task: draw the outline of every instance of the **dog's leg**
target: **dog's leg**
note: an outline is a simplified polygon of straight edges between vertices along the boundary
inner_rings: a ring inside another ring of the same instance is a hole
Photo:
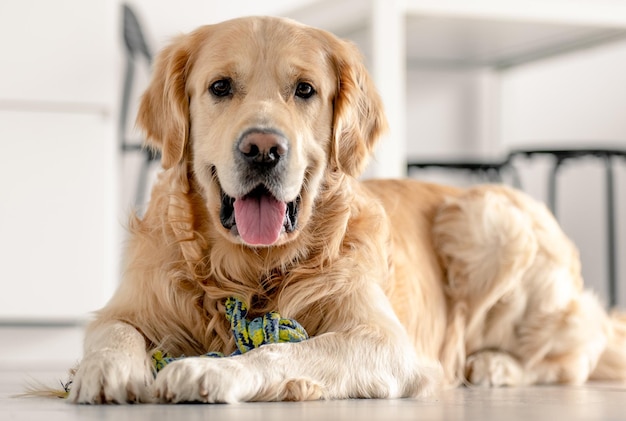
[[[494,351],[487,350],[472,354],[467,358],[465,372],[467,381],[474,385],[488,387],[511,386],[521,386],[537,384],[561,384],[580,385],[587,380],[594,363],[589,354],[581,352],[574,352],[543,359],[532,365],[525,366],[519,360],[509,353],[500,350]]]
[[[149,402],[152,396],[149,387],[153,380],[151,361],[147,353],[145,339],[134,327],[122,322],[109,322],[96,325],[86,333],[84,356],[75,374],[72,382],[69,400],[76,403],[112,403],[139,402]]]
[[[518,327],[519,345],[515,351],[522,357],[528,383],[544,384],[549,383],[578,384],[584,383],[593,371],[607,345],[610,332],[610,322],[604,309],[595,295],[587,290],[574,295],[562,308],[545,313],[537,310],[528,313]],[[535,305],[545,304],[538,297]]]
[[[530,265],[537,252],[537,242],[533,236],[531,219],[518,209],[508,197],[497,192],[472,189],[461,197],[449,200],[438,212],[433,228],[435,245],[447,271],[446,291],[449,301],[448,339],[442,351],[442,360],[448,383],[455,384],[462,380],[466,367],[466,347],[470,353],[484,349],[485,322],[489,312],[497,303],[512,297],[506,307],[514,313],[524,310],[518,308],[522,303],[515,292],[524,273]],[[505,331],[512,332],[510,316],[496,318],[497,324],[503,326]]]
[[[271,344],[238,356],[225,358],[188,358],[171,363],[159,373],[155,385],[155,393],[164,402],[183,402],[194,401],[215,403],[220,402],[230,403],[242,401],[267,400],[296,400],[356,398],[393,398],[425,395],[430,392],[439,374],[439,368],[434,364],[422,364],[415,358],[410,356],[412,351],[393,344],[366,328],[360,331],[328,333],[299,343]]]
[[[606,348],[610,324],[605,312],[593,293],[584,292],[569,301],[565,307],[547,312],[536,310],[528,312],[517,324],[514,339],[503,349],[495,350],[482,350],[473,354],[468,358],[465,369],[467,379],[470,383],[486,386],[508,386],[538,384],[580,384],[585,382],[593,371]]]
[[[373,306],[365,308],[367,301],[360,300],[363,317],[356,314],[352,320],[345,320],[332,331],[298,343],[287,343],[266,345],[242,355],[224,358],[209,358],[203,357],[187,358],[173,362],[159,372],[154,387],[157,397],[166,402],[232,402],[262,400],[291,400],[357,398],[390,398],[414,396],[422,396],[430,392],[441,376],[441,369],[437,363],[419,360],[404,331],[387,302],[383,312]],[[371,303],[381,302],[382,291],[377,286],[376,297],[371,297]]]
[[[597,365],[591,375],[591,379],[604,381],[609,380],[613,381],[617,380],[626,381],[626,314],[621,312],[614,311],[610,315],[608,320],[607,345],[603,352]]]

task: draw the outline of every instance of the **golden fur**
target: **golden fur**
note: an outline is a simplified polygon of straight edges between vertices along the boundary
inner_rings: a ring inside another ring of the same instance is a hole
[[[618,315],[610,319],[592,295],[583,290],[577,251],[545,208],[522,193],[500,186],[481,186],[467,190],[409,181],[356,181],[386,124],[381,102],[354,46],[325,32],[278,18],[244,18],[201,28],[172,42],[158,57],[152,81],[141,102],[138,119],[152,147],[161,151],[164,170],[155,185],[145,217],[132,219],[123,279],[117,293],[88,328],[84,358],[75,376],[70,398],[75,402],[190,401],[226,402],[253,400],[423,396],[441,385],[457,385],[463,381],[492,386],[543,383],[581,383],[592,377],[626,379],[626,330]],[[279,130],[289,142],[289,155],[271,193],[283,202],[299,201],[297,228],[265,246],[251,246],[219,222],[222,194],[239,198],[248,192],[235,159],[235,142],[250,127]],[[148,355],[156,347],[174,355],[194,356],[211,351],[232,352],[235,346],[224,316],[224,299],[234,295],[250,303],[252,317],[274,310],[299,321],[313,338],[297,344],[268,345],[239,357],[220,359],[189,358],[170,365],[153,380]],[[214,81],[227,80],[232,91],[224,98],[210,94]],[[293,95],[303,81],[316,90],[309,99]]]

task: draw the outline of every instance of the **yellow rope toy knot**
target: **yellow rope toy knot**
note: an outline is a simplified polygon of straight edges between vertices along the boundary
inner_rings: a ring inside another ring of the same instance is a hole
[[[275,343],[298,342],[308,339],[308,335],[305,329],[295,320],[282,318],[278,312],[273,311],[249,321],[246,317],[248,313],[247,305],[234,297],[229,297],[226,302],[226,317],[230,324],[237,348],[230,356],[239,355],[264,345]],[[152,360],[155,373],[159,371],[171,362],[185,357],[174,358],[160,351],[155,351],[152,356]],[[216,352],[209,352],[203,357],[224,357],[224,353]]]

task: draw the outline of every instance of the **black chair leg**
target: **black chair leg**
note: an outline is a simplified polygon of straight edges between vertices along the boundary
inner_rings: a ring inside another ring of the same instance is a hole
[[[557,177],[562,161],[558,157],[555,161],[553,166],[549,175],[548,184],[548,188],[547,199],[549,208],[556,218],[557,205],[556,207],[557,191]]]
[[[616,253],[616,235],[615,212],[615,203],[614,174],[611,156],[605,156],[606,184],[606,214],[607,246],[607,265],[610,306],[613,307],[617,304],[617,275],[618,265]]]
[[[149,172],[153,160],[152,152],[148,150],[144,150],[144,159],[141,165],[136,187],[135,202],[135,206],[138,208],[144,205],[147,187],[147,183]]]

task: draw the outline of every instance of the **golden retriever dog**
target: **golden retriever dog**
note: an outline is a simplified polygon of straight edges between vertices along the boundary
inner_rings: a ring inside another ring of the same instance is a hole
[[[380,99],[355,46],[323,31],[280,18],[252,17],[206,26],[175,40],[158,55],[152,80],[139,105],[138,124],[145,131],[149,146],[161,151],[163,170],[154,187],[145,216],[132,218],[122,281],[113,297],[86,330],[84,357],[76,370],[69,399],[77,403],[134,402],[221,402],[363,398],[419,397],[463,383],[491,386],[556,383],[577,384],[593,379],[626,379],[626,324],[623,316],[607,314],[593,294],[583,290],[578,253],[545,207],[522,193],[497,184],[461,189],[407,180],[358,180],[386,123]],[[233,296],[248,304],[250,318],[274,311],[298,321],[310,335],[308,341],[267,344],[240,355],[221,358],[201,357],[210,350],[230,354],[236,347],[225,315],[225,299]],[[150,356],[156,348],[182,358],[154,374]]]

